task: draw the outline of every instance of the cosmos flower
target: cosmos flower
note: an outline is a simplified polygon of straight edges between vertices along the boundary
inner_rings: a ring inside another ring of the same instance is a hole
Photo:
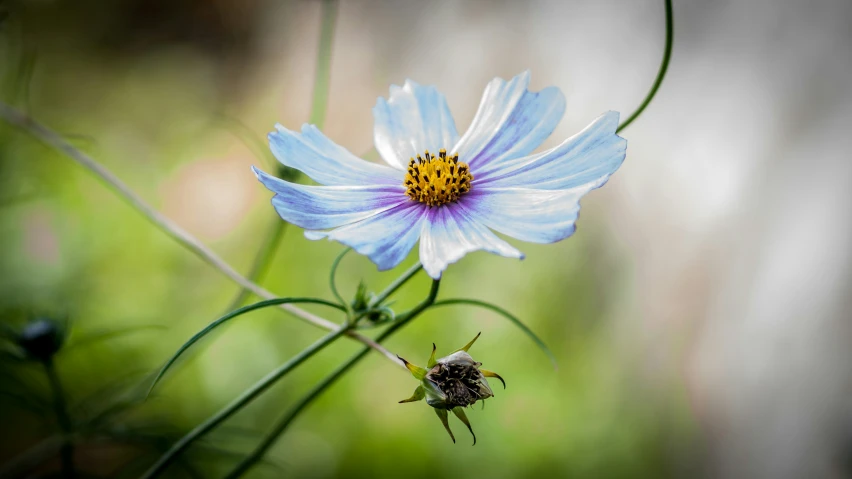
[[[475,361],[467,352],[481,334],[477,334],[475,338],[462,348],[445,357],[436,360],[436,347],[434,343],[432,353],[427,363],[428,370],[417,366],[401,358],[407,368],[421,383],[410,398],[399,402],[403,403],[419,401],[425,398],[428,405],[433,408],[455,443],[455,438],[449,426],[447,411],[451,411],[467,426],[474,438],[474,446],[476,442],[476,437],[463,409],[472,405],[479,401],[483,401],[494,396],[494,395],[485,377],[493,377],[499,379],[505,388],[505,382],[498,374],[481,368],[482,363]]]
[[[575,230],[581,196],[603,185],[625,158],[626,140],[616,135],[619,113],[606,112],[577,134],[550,150],[530,154],[550,135],[565,112],[565,100],[559,89],[551,86],[535,93],[528,90],[530,72],[525,72],[508,81],[496,78],[489,83],[470,127],[460,138],[444,97],[435,88],[407,81],[403,87],[391,86],[389,99],[379,98],[373,110],[375,147],[387,165],[364,161],[331,141],[314,126],[306,124],[299,133],[280,126],[269,135],[271,150],[282,164],[299,170],[321,185],[302,185],[284,181],[254,168],[257,178],[275,194],[271,202],[282,219],[303,228],[308,239],[328,238],[342,243],[369,257],[382,271],[399,265],[419,239],[420,260],[430,277],[438,279],[449,264],[478,249],[507,257],[524,258],[520,251],[494,234],[492,230],[527,242],[552,243],[569,237]]]

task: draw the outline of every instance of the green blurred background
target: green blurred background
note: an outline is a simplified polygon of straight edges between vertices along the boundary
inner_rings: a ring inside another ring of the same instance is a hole
[[[808,416],[792,426],[776,421],[791,411],[771,400],[817,370],[835,388],[817,399],[804,394],[794,412],[832,400],[831,418],[852,418],[848,407],[836,403],[849,372],[840,354],[792,369],[773,338],[768,347],[759,339],[778,327],[759,321],[778,314],[757,309],[764,261],[749,261],[777,236],[753,215],[777,216],[771,198],[796,176],[809,138],[780,138],[807,121],[810,109],[787,110],[790,89],[766,58],[772,32],[754,28],[756,6],[735,3],[713,7],[697,2],[675,3],[677,32],[672,70],[656,102],[628,131],[628,160],[606,187],[585,198],[577,235],[556,245],[515,244],[528,256],[521,262],[475,252],[445,273],[440,297],[469,297],[494,302],[519,316],[547,342],[559,361],[558,371],[522,332],[489,311],[456,306],[429,311],[386,343],[391,351],[423,365],[434,341],[445,354],[482,332],[473,355],[508,381],[484,409],[468,413],[479,440],[473,448],[461,422],[450,418],[458,443],[454,445],[425,403],[398,405],[417,386],[414,379],[374,352],[306,411],[249,477],[696,477],[797,477],[770,474],[786,461],[829,478],[846,473],[847,427],[827,427],[826,415]],[[272,168],[267,155],[251,145],[279,122],[292,129],[309,119],[320,18],[319,1],[3,1],[2,62],[3,100],[27,112],[97,159],[164,214],[201,239],[240,271],[246,272],[276,216],[249,166]],[[158,230],[78,165],[7,125],[0,125],[0,305],[5,323],[17,329],[30,317],[67,318],[72,333],[55,362],[75,417],[89,418],[113,399],[132,394],[192,334],[223,313],[238,291],[234,284]],[[662,1],[616,2],[349,2],[340,5],[332,56],[326,135],[358,154],[370,153],[374,99],[409,78],[444,90],[460,130],[467,128],[487,80],[531,69],[536,90],[554,83],[566,92],[569,112],[545,148],[554,145],[609,108],[629,115],[653,80],[664,42]],[[265,310],[242,317],[190,352],[147,402],[120,410],[96,434],[82,438],[74,454],[78,469],[99,477],[136,477],[172,442],[323,333],[281,311]],[[276,417],[360,346],[344,339],[323,351],[191,450],[188,468],[172,467],[169,477],[220,477],[257,443]],[[0,469],[58,432],[46,378],[37,363],[5,360],[0,365]],[[306,240],[298,228],[289,227],[262,285],[279,295],[330,297],[327,272],[341,245]],[[804,336],[787,322],[790,341],[812,352],[825,349],[823,339],[842,331],[835,293],[791,317],[823,324],[817,336]],[[413,254],[397,271],[379,274],[366,257],[347,256],[337,279],[345,297],[352,295],[360,279],[377,292],[417,259]],[[800,27],[802,38],[814,38],[807,15],[829,18],[785,3],[773,21]],[[398,295],[397,312],[415,304],[428,293],[429,281],[422,273]],[[768,160],[792,148],[784,173],[749,188]],[[804,424],[820,424],[829,446],[821,460],[795,442],[814,444]],[[842,25],[832,23],[815,51],[850,44]],[[818,281],[842,290],[849,278],[848,255],[833,264],[837,274]],[[51,476],[58,468],[58,455],[45,454],[41,466],[19,477]],[[839,223],[834,215],[814,226],[800,251]],[[768,441],[785,433],[801,456],[788,458]],[[840,166],[837,144],[817,151],[830,168]],[[805,47],[781,57],[787,66],[814,53]],[[771,298],[797,290],[801,275],[794,274]],[[852,70],[842,62],[819,78],[841,77]],[[847,94],[830,110],[840,117],[850,112]],[[848,246],[848,220],[838,242],[827,249],[837,252]],[[737,375],[754,362],[770,365],[753,376]],[[337,322],[341,315],[319,307],[306,308]],[[748,423],[762,411],[774,429]],[[752,108],[746,120],[735,114],[744,103]],[[804,264],[825,264],[801,252]],[[845,204],[832,195],[820,204]],[[826,79],[825,89],[844,87]]]

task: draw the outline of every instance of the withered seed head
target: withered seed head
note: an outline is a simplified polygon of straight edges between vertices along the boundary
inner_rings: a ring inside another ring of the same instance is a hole
[[[477,401],[492,397],[493,393],[484,377],[478,368],[482,363],[473,362],[469,355],[465,354],[471,361],[445,361],[450,358],[442,358],[427,374],[425,379],[435,384],[444,397],[442,401],[434,401],[433,407],[440,407],[446,409],[451,409],[455,407],[468,407]]]
[[[432,354],[427,364],[428,370],[412,364],[400,358],[409,370],[421,383],[410,398],[399,402],[401,403],[418,401],[425,398],[428,405],[434,408],[454,442],[456,442],[449,427],[447,411],[452,411],[468,428],[473,435],[472,429],[463,409],[494,395],[485,377],[494,377],[499,379],[505,387],[505,383],[501,377],[495,373],[481,368],[482,363],[475,361],[467,352],[479,336],[478,335],[464,347],[443,358],[435,359],[436,348],[434,344]],[[474,434],[474,444],[476,439]]]

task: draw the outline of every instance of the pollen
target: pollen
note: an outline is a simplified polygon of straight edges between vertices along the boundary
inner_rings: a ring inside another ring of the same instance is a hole
[[[427,149],[424,154],[410,160],[404,182],[406,189],[406,195],[412,199],[431,206],[438,206],[457,201],[461,195],[469,191],[473,178],[467,164],[458,161],[458,154],[448,155],[445,149],[441,149],[437,156],[432,156]]]

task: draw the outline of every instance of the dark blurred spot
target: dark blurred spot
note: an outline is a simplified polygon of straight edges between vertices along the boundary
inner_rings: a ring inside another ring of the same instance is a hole
[[[237,56],[250,53],[252,44],[258,30],[257,23],[262,17],[261,3],[256,1],[221,0],[113,0],[106,2],[99,0],[82,0],[73,2],[60,2],[32,5],[27,8],[30,25],[38,30],[35,34],[54,36],[58,38],[77,39],[104,55],[137,55],[149,51],[178,46],[191,48],[202,54],[215,58]]]
[[[21,332],[18,341],[19,346],[24,349],[29,356],[40,361],[45,361],[49,360],[58,352],[62,345],[63,341],[63,336],[62,331],[58,324],[48,319],[41,318],[32,321],[25,326]]]

